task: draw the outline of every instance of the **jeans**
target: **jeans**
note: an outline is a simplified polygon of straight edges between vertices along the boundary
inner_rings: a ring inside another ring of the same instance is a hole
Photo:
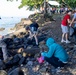
[[[0,42],[0,46],[2,49],[3,57],[4,61],[7,60],[8,57],[7,52],[6,44],[4,42]]]
[[[44,60],[45,60],[50,64],[54,66],[55,68],[60,67],[64,67],[64,65],[67,65],[61,61],[57,58],[53,56],[51,58],[45,57],[44,56]]]

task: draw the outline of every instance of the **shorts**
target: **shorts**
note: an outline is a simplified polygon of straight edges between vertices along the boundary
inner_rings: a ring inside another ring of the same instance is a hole
[[[61,25],[62,32],[64,33],[68,33],[69,31],[69,30],[68,26],[65,26]]]

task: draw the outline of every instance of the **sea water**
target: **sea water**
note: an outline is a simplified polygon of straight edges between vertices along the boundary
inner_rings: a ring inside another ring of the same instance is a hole
[[[20,22],[22,17],[1,17],[0,22],[0,28],[5,28],[5,30],[1,31],[0,30],[0,35],[6,35],[15,31],[9,29],[12,28],[16,25],[16,24]]]

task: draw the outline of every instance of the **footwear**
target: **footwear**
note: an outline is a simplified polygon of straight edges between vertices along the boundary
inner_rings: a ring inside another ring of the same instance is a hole
[[[62,39],[61,42],[61,43],[66,42],[66,41]]]
[[[72,43],[68,40],[66,40],[66,43]]]

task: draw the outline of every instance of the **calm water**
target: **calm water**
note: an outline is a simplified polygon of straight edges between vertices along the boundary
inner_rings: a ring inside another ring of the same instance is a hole
[[[4,35],[14,32],[9,29],[12,28],[16,25],[14,24],[16,24],[20,22],[22,17],[1,17],[0,22],[0,28],[5,28],[5,30],[1,31],[0,30],[0,35]]]

